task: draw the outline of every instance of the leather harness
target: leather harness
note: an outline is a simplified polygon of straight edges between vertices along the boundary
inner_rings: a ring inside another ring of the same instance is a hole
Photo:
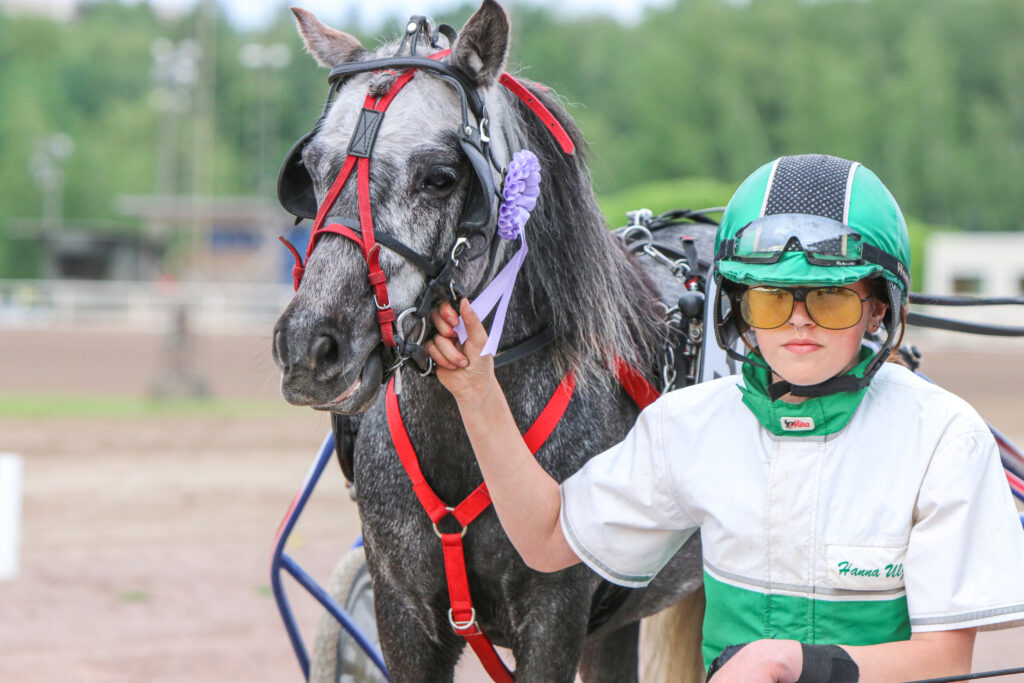
[[[485,104],[470,80],[457,68],[439,61],[451,53],[444,49],[425,58],[415,56],[415,35],[410,56],[369,60],[335,66],[329,79],[331,85],[320,121],[325,119],[332,99],[346,76],[370,71],[405,69],[382,97],[367,94],[344,161],[323,202],[317,206],[312,179],[302,160],[302,152],[321,125],[295,143],[279,173],[278,200],[299,219],[315,219],[305,256],[306,262],[324,233],[338,234],[357,243],[365,259],[383,344],[397,352],[395,372],[405,358],[412,358],[424,372],[430,372],[429,358],[420,344],[426,328],[425,318],[437,295],[455,289],[452,272],[472,233],[482,234],[490,248],[466,257],[476,258],[488,250],[492,261],[495,255],[496,193],[492,169],[502,171],[490,154]],[[452,85],[460,96],[462,123],[456,136],[476,175],[459,220],[456,243],[447,262],[436,263],[374,227],[369,188],[370,159],[383,117],[392,101],[419,71],[427,71]],[[479,626],[470,594],[462,540],[468,525],[492,504],[484,483],[454,507],[446,505],[427,484],[402,419],[393,374],[386,388],[386,409],[390,435],[414,490],[441,540],[451,607],[447,616],[455,632],[466,639],[494,681],[512,682],[513,676]],[[417,305],[396,316],[387,291],[387,277],[378,263],[381,245],[396,252],[428,274],[430,280]],[[557,426],[573,395],[576,380],[571,372],[562,379],[548,403],[523,438],[532,453],[536,453]],[[574,153],[574,143],[556,118],[528,88],[509,74],[502,73],[498,82],[524,102],[544,123],[566,154]],[[352,452],[358,426],[355,419],[337,415],[332,420],[339,457],[346,479],[353,480]],[[641,409],[660,395],[638,370],[618,362],[618,380]],[[555,339],[549,327],[497,357],[496,364],[508,363],[542,348]],[[357,179],[358,217],[337,216],[327,223],[328,216],[354,171]],[[624,596],[609,588],[596,593],[594,605],[606,619],[611,608],[621,603]],[[401,318],[409,312],[419,320],[419,338],[414,343],[405,337]],[[296,259],[293,269],[294,288],[298,290],[306,265],[295,246],[281,238]],[[436,525],[449,514],[461,524],[460,532],[442,533]],[[471,123],[469,113],[475,115],[477,126]],[[416,36],[423,22],[416,22]]]
[[[448,620],[456,634],[465,638],[492,679],[500,683],[512,683],[514,677],[496,651],[493,644],[477,623],[477,614],[471,598],[464,554],[463,539],[471,523],[492,504],[486,483],[482,483],[457,505],[450,506],[440,499],[427,482],[420,468],[418,459],[402,419],[393,377],[389,382],[386,394],[387,421],[392,441],[412,485],[413,490],[433,525],[434,530],[441,540],[450,602]],[[522,437],[531,453],[536,454],[557,426],[569,405],[575,388],[575,378],[571,370],[561,381],[536,420]],[[641,410],[653,402],[660,394],[635,368],[620,360],[617,364],[617,377],[624,388]],[[619,606],[626,594],[607,587],[593,606],[604,608],[600,618],[607,618],[610,607]],[[460,530],[452,533],[441,532],[437,524],[450,514],[461,524]]]

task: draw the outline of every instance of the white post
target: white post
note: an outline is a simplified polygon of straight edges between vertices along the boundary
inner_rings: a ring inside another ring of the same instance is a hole
[[[15,579],[18,573],[21,519],[21,490],[23,466],[21,456],[13,453],[0,453],[0,580]]]

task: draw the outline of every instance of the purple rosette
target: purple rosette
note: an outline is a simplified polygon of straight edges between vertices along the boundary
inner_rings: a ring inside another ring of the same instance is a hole
[[[502,203],[498,211],[497,230],[499,237],[506,240],[520,239],[520,247],[492,280],[471,304],[474,311],[481,320],[493,310],[494,316],[486,344],[481,351],[481,355],[494,355],[497,350],[516,279],[528,252],[528,246],[523,228],[536,204],[539,193],[541,174],[540,164],[535,154],[527,150],[522,150],[514,155],[510,162],[502,190]],[[465,342],[467,335],[462,320],[455,327],[460,342]]]
[[[536,203],[540,191],[541,169],[539,161],[534,153],[528,150],[521,150],[515,154],[509,164],[502,192],[503,201],[499,209],[497,223],[497,232],[500,238],[510,240],[519,235]]]

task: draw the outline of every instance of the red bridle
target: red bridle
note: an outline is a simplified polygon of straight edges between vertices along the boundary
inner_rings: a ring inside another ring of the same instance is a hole
[[[357,243],[368,266],[368,280],[372,289],[377,318],[383,342],[387,347],[396,347],[395,332],[396,313],[392,307],[387,287],[387,276],[380,267],[379,260],[380,245],[375,238],[370,198],[369,175],[372,140],[387,109],[401,89],[410,82],[418,70],[412,66],[399,76],[385,95],[378,97],[368,93],[364,101],[362,123],[367,112],[371,113],[374,125],[365,154],[354,154],[351,143],[341,169],[318,209],[306,251],[307,262],[321,236],[325,233],[339,234]],[[554,116],[523,84],[507,73],[502,73],[499,82],[523,101],[545,124],[567,155],[574,152],[573,141]],[[336,222],[325,225],[325,220],[351,175],[356,168],[359,223],[358,232],[351,226]],[[295,291],[299,288],[306,267],[297,249],[282,237],[281,241],[291,250],[296,262],[292,269]],[[451,50],[444,50],[430,55],[430,59],[439,60],[449,55]],[[357,135],[366,134],[360,123],[353,135],[353,144]]]
[[[394,335],[395,310],[391,307],[387,286],[387,276],[380,267],[379,260],[380,245],[376,241],[374,236],[369,183],[370,157],[353,155],[350,150],[341,169],[319,208],[311,233],[306,252],[307,262],[321,236],[326,233],[339,234],[357,243],[368,266],[368,280],[372,288],[377,318],[384,344],[390,347],[396,346]],[[360,229],[359,234],[350,227],[339,223],[324,224],[327,216],[341,191],[350,179],[353,168],[357,168],[357,189]],[[399,77],[384,96],[377,98],[368,92],[364,102],[364,110],[379,112],[383,115],[400,90],[414,77],[416,70],[411,67]],[[293,268],[294,287],[297,292],[304,272],[303,262],[294,246],[282,239],[296,257],[296,264]],[[430,55],[432,59],[439,59],[451,52],[447,50]]]

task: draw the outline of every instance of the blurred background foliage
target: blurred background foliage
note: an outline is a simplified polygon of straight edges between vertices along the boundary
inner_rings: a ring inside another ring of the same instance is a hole
[[[1018,0],[677,0],[671,7],[647,10],[638,24],[624,25],[600,15],[565,17],[539,6],[511,6],[513,33],[509,70],[549,85],[561,93],[589,140],[594,181],[611,224],[622,224],[624,209],[645,206],[656,211],[723,204],[736,184],[757,166],[782,153],[825,152],[863,161],[884,179],[912,221],[917,252],[929,224],[969,230],[1018,230],[1024,210],[1024,42],[1024,4]],[[130,231],[138,227],[117,212],[115,197],[126,194],[272,195],[277,169],[291,143],[315,122],[325,93],[325,74],[303,53],[289,13],[282,7],[274,24],[255,33],[235,30],[211,2],[171,21],[159,18],[148,5],[99,1],[83,4],[71,22],[0,13],[0,256],[0,277],[34,276],[37,266],[17,227],[45,212],[45,193],[33,161],[43,141],[64,132],[75,144],[63,162],[62,213],[83,226],[95,220]],[[193,67],[210,86],[206,101],[198,88],[176,87],[157,72],[156,55],[186,48],[200,55]],[[256,68],[239,58],[245,44],[251,43],[288,45],[292,58]],[[400,31],[404,16],[382,26],[342,25],[369,46]],[[468,5],[436,18],[459,27],[474,8]]]

